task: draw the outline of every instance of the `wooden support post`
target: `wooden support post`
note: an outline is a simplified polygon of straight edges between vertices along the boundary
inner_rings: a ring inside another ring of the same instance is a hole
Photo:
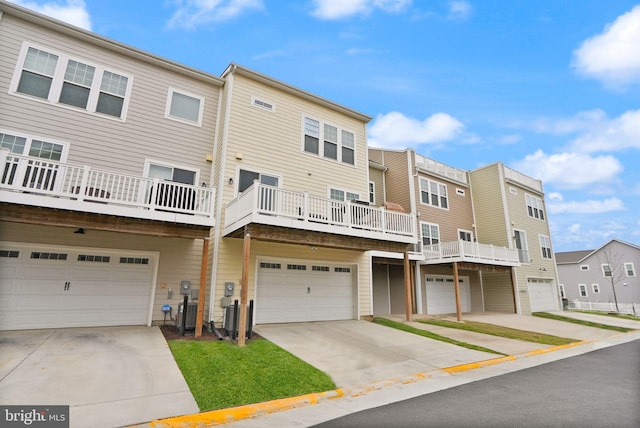
[[[243,249],[243,262],[242,267],[241,288],[240,311],[240,317],[238,331],[238,345],[241,347],[245,346],[245,338],[247,326],[246,327],[247,307],[248,285],[248,276],[250,252],[250,247],[251,237],[249,233],[246,233],[244,238]]]
[[[406,321],[412,321],[412,299],[411,280],[410,269],[409,256],[407,250],[404,253],[404,271],[405,293],[406,319]]]
[[[205,298],[205,291],[207,272],[208,258],[209,238],[204,238],[203,242],[201,262],[200,281],[198,297],[198,301],[196,321],[195,332],[195,337],[200,337],[202,333],[203,323],[204,302]],[[184,308],[185,313],[186,315],[186,308]]]
[[[456,305],[457,321],[462,321],[462,313],[460,293],[459,280],[458,267],[457,262],[453,262],[454,285],[455,293]]]

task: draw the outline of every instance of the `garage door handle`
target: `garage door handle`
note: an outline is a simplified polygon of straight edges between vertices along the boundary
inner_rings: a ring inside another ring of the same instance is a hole
[[[307,287],[307,294],[310,294],[310,287]]]
[[[64,291],[68,291],[70,287],[70,283],[68,280],[66,283],[65,281]]]

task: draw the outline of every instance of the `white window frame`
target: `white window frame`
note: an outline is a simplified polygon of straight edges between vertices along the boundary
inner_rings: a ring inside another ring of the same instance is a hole
[[[169,119],[184,123],[189,125],[201,127],[202,125],[205,98],[199,95],[173,87],[169,87],[168,91],[166,104],[165,111],[165,117]],[[199,107],[198,116],[197,120],[193,121],[188,119],[177,116],[171,115],[171,104],[175,93],[181,95],[195,99],[199,100]]]
[[[375,182],[371,181],[369,181],[368,189],[369,191],[369,203],[373,205],[375,205]]]
[[[327,191],[327,198],[333,200],[345,202],[349,202],[352,200],[356,200],[361,201],[361,192],[354,191],[353,189],[349,189],[343,188],[336,186],[328,186]],[[332,197],[332,191],[343,192],[343,198],[342,200]],[[354,198],[348,198],[349,194]]]
[[[580,265],[580,270],[583,271],[589,271],[590,269],[589,265]]]
[[[588,297],[588,292],[586,284],[578,284],[578,289],[580,297]]]
[[[469,230],[461,229],[457,229],[457,231],[458,239],[462,239],[465,241],[469,242],[473,242],[473,232]],[[469,236],[469,238],[468,240],[463,238],[460,234],[464,234]]]
[[[551,246],[551,241],[549,236],[543,235],[539,235],[539,240],[541,252],[541,255],[543,259],[553,259],[552,251]]]
[[[441,243],[440,234],[440,229],[439,224],[427,222],[422,222],[421,220],[420,225],[420,241],[423,246],[428,245],[436,245],[440,243]],[[424,227],[428,227],[429,229],[429,238],[431,242],[427,244],[424,243],[424,237],[423,233]],[[434,227],[437,229],[437,242],[433,242],[434,238],[432,237],[431,236],[431,228]]]
[[[235,177],[234,196],[238,196],[241,192],[239,192],[240,180],[240,175],[241,171],[251,172],[259,175],[260,179],[263,175],[277,179],[277,184],[276,188],[281,188],[283,184],[282,175],[274,173],[264,170],[253,168],[238,166],[236,168]]]
[[[303,113],[301,130],[302,134],[301,141],[301,152],[304,154],[321,158],[330,161],[353,167],[357,167],[356,133],[348,129],[342,128],[332,123],[326,122],[316,118],[315,116]],[[314,121],[318,123],[318,153],[305,150],[305,139],[306,135],[305,128],[305,124],[307,119]],[[325,146],[325,125],[336,129],[336,137],[337,141],[331,143],[336,143],[336,159],[325,156],[324,148]],[[353,163],[344,161],[343,156],[344,149],[353,151]],[[348,147],[347,139],[345,134],[351,135],[353,139],[353,147]]]
[[[125,121],[127,115],[133,82],[133,76],[110,67],[101,65],[75,56],[68,55],[47,47],[38,45],[24,41],[13,74],[9,89],[9,94],[30,99],[35,101],[42,102],[73,110],[87,113],[114,120]],[[18,92],[18,88],[29,48],[36,49],[58,57],[54,73],[51,77],[52,81],[47,99],[36,96]],[[78,107],[70,104],[62,103],[59,100],[64,82],[67,65],[70,60],[95,68],[95,71],[86,108]],[[125,92],[120,117],[97,111],[97,106],[101,92],[114,96],[115,95],[101,89],[103,78],[105,71],[127,78],[127,86]]]
[[[10,136],[26,139],[25,145],[23,149],[22,153],[11,152],[20,155],[29,156],[31,145],[34,140],[58,145],[62,146],[61,156],[60,160],[51,160],[54,162],[58,162],[65,163],[67,160],[69,149],[69,143],[63,142],[50,138],[46,137],[42,137],[31,135],[26,134],[21,132],[17,132],[10,130],[0,128],[0,134],[4,134]],[[0,148],[0,150],[7,150],[9,149],[4,149]]]
[[[595,283],[592,283],[592,290],[594,294],[598,294],[600,293],[600,289],[599,284]]]
[[[514,236],[513,234],[514,240],[514,248],[518,250],[519,259],[521,263],[527,264],[531,264],[530,254],[528,248],[527,236],[525,231],[520,229],[513,229]],[[520,237],[521,244],[523,248],[518,248],[516,238],[516,232]]]
[[[143,172],[143,176],[148,178],[151,165],[175,169],[175,168],[187,171],[195,172],[193,185],[198,186],[200,182],[200,169],[192,167],[173,163],[165,161],[161,161],[153,159],[145,159]]]
[[[558,285],[561,297],[562,298],[566,298],[566,294],[564,284],[560,284]]]
[[[604,277],[611,277],[613,274],[611,266],[607,263],[603,263],[602,265],[601,263],[601,270]],[[607,270],[608,268],[608,272]]]
[[[633,262],[625,262],[624,265],[625,275],[628,277],[635,277],[636,275],[635,267]]]
[[[544,203],[542,199],[536,196],[529,194],[525,194],[525,197],[527,214],[530,218],[534,218],[542,221],[546,221],[545,209],[544,208]]]
[[[450,206],[449,193],[447,184],[424,177],[419,177],[420,199],[421,204],[437,208],[448,211]],[[436,196],[437,204],[433,204],[433,197],[432,186],[436,185]],[[427,196],[428,202],[424,202],[423,197],[424,192]],[[442,207],[443,198],[446,202],[446,207]],[[426,184],[426,190],[423,188]],[[444,197],[442,192],[444,188]]]

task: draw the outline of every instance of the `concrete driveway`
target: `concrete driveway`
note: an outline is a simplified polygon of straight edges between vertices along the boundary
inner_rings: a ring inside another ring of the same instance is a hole
[[[387,380],[431,371],[435,369],[476,362],[493,358],[500,355],[467,349],[365,321],[343,321],[259,325],[254,328],[258,334],[331,376],[338,387],[360,387]]]
[[[7,405],[70,405],[70,427],[115,427],[148,421],[153,419],[198,412],[198,407],[158,327],[109,327],[105,328],[91,328],[13,331],[0,332],[0,403]]]

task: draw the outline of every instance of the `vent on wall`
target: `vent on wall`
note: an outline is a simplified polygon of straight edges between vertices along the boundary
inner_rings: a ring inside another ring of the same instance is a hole
[[[255,97],[252,97],[252,105],[259,108],[272,112],[276,111],[275,110],[275,106],[274,104]]]

